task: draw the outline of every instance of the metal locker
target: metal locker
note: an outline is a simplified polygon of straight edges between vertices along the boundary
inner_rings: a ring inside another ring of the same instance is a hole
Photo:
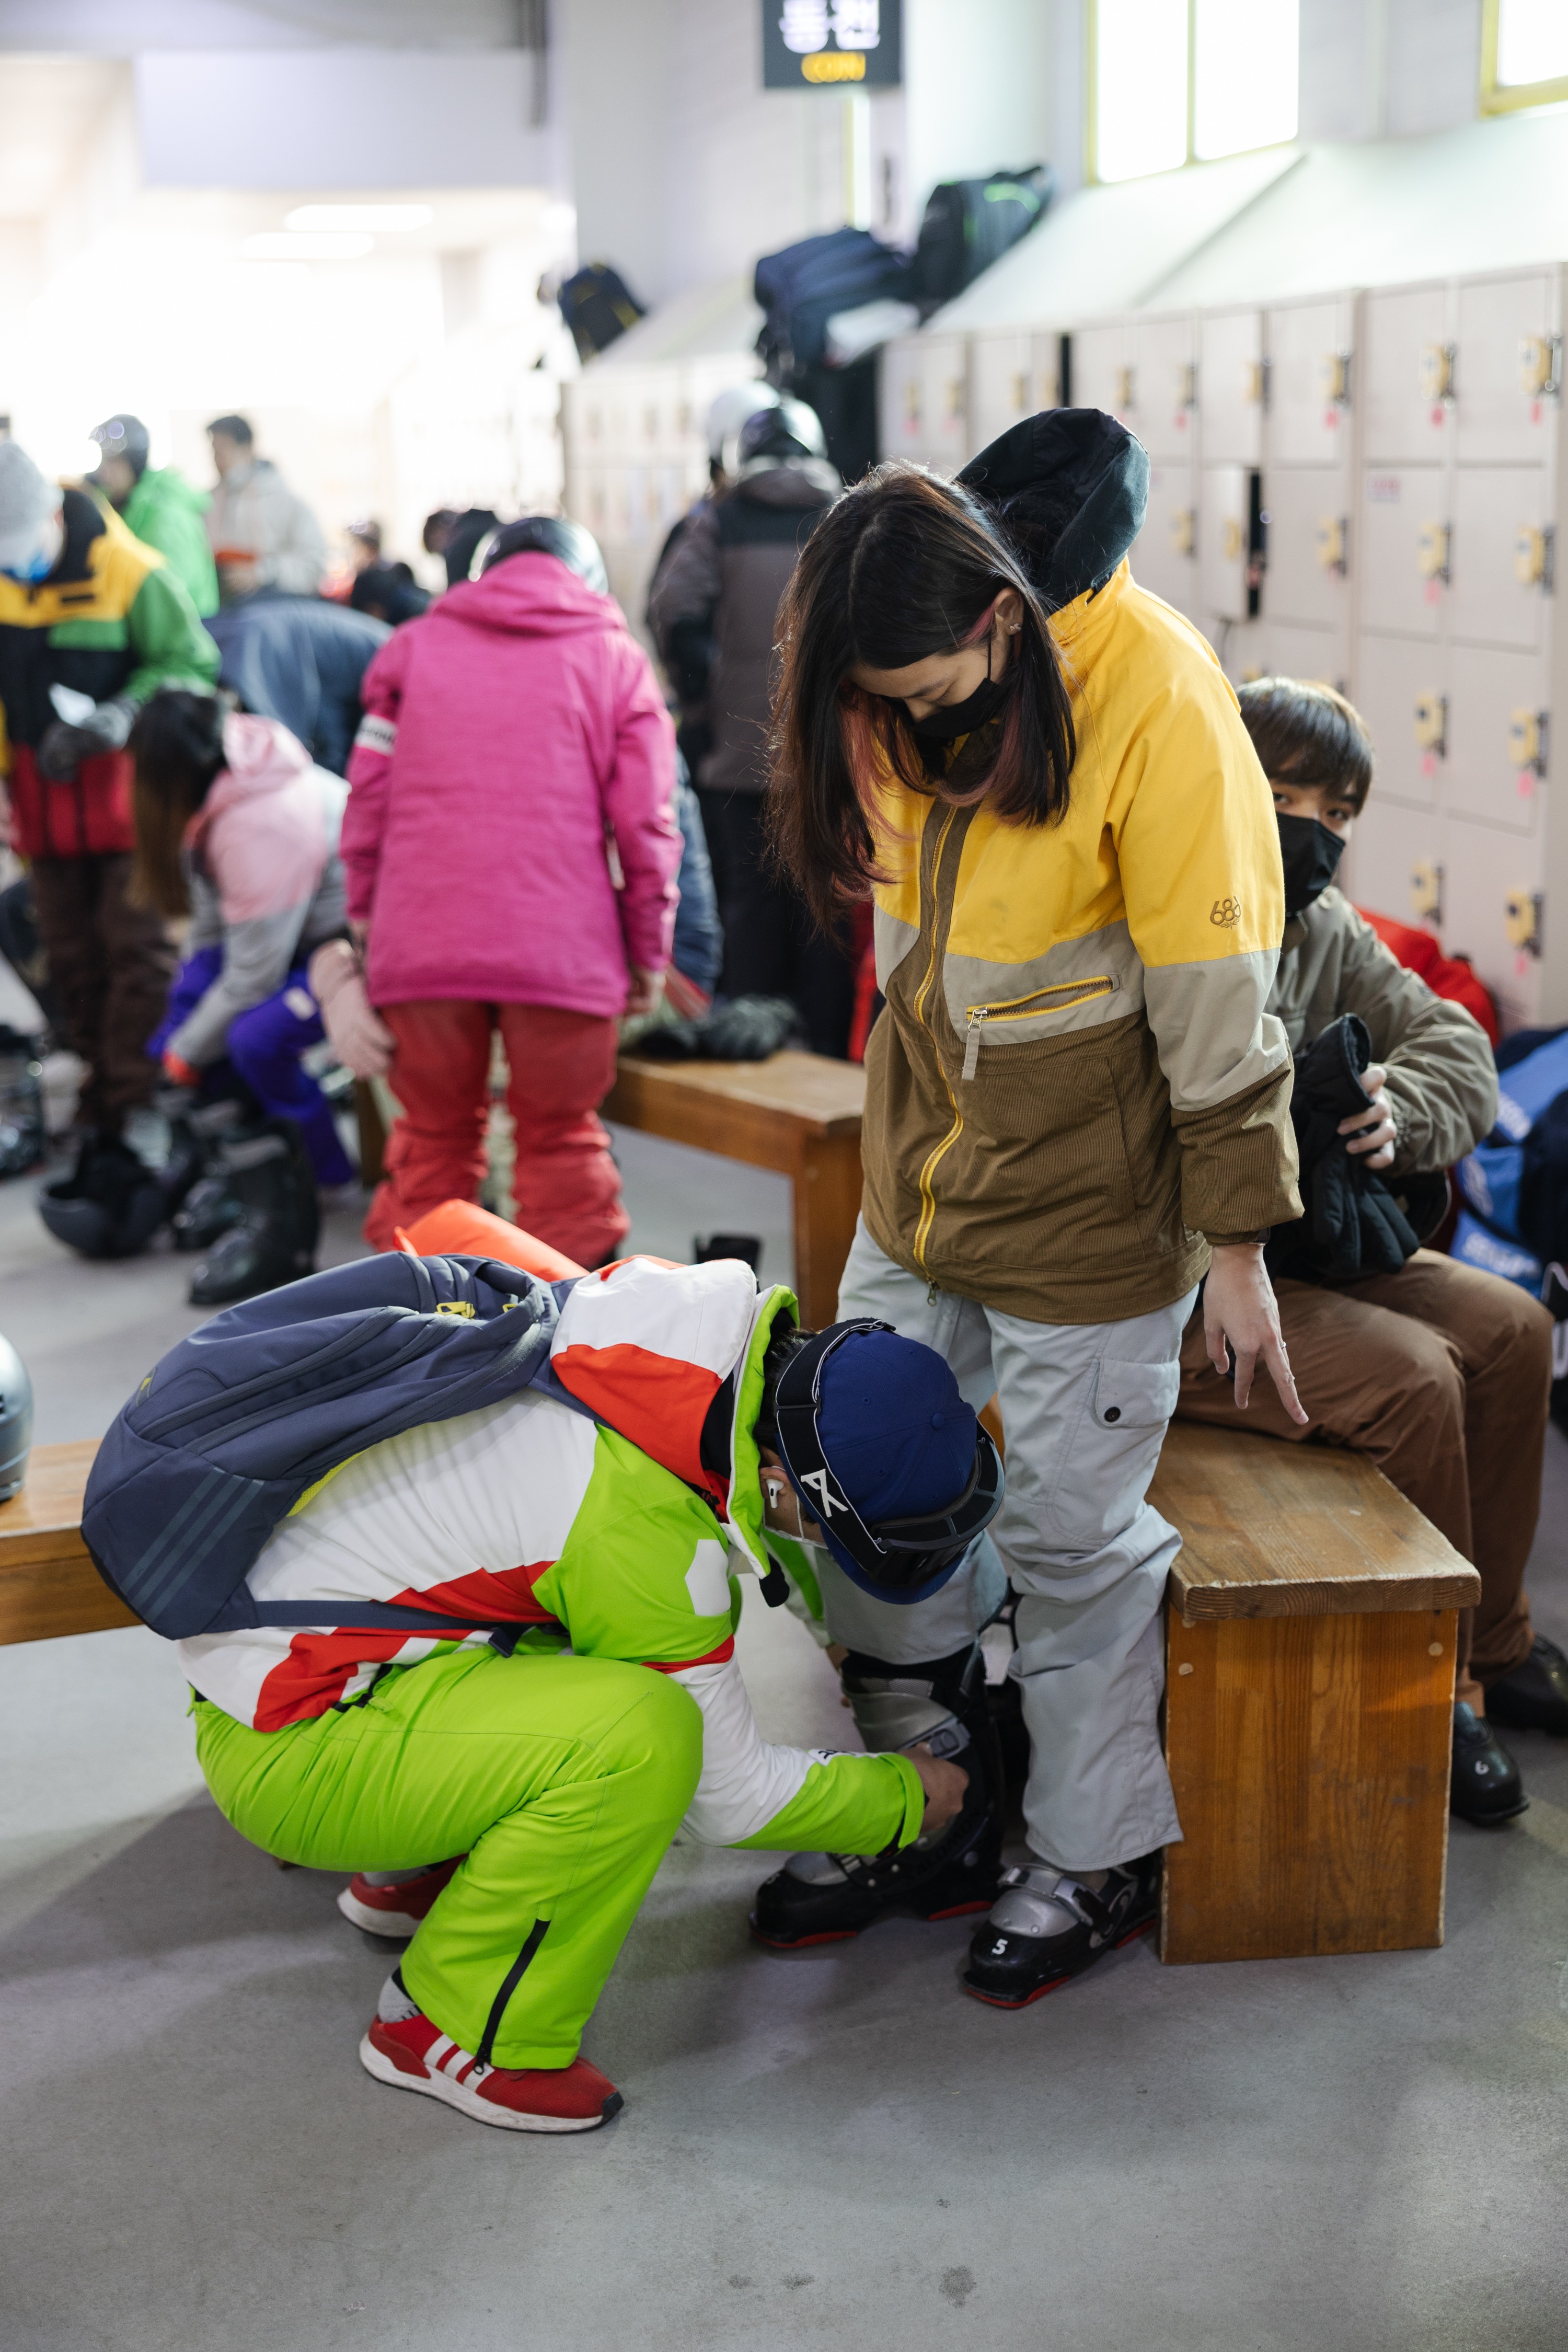
[[[1063,404],[1062,362],[1064,336],[1055,330],[1035,330],[1030,338],[1033,399],[1037,412]]]
[[[1448,952],[1468,956],[1499,1003],[1506,1030],[1532,1023],[1539,1016],[1542,976],[1539,949],[1549,944],[1550,908],[1541,904],[1541,858],[1536,843],[1455,814],[1444,822],[1444,852],[1446,903],[1442,937]]]
[[[975,331],[970,338],[969,364],[971,437],[976,453],[1039,407],[1055,403],[1040,401],[1036,393],[1033,344],[1036,339],[1026,331],[990,330]]]
[[[1223,460],[1255,466],[1260,461],[1263,413],[1268,392],[1268,375],[1263,345],[1261,311],[1250,310],[1203,313],[1198,326],[1198,389],[1204,463]]]
[[[1558,272],[1534,271],[1521,275],[1462,282],[1458,290],[1456,322],[1456,454],[1459,463],[1542,463],[1548,457],[1563,373]]]
[[[1131,321],[1120,319],[1094,323],[1074,331],[1071,341],[1072,395],[1074,406],[1097,408],[1112,415],[1136,433],[1139,388],[1136,378],[1135,331]]]
[[[1435,814],[1407,809],[1385,799],[1376,780],[1366,805],[1357,820],[1340,870],[1341,886],[1356,905],[1404,922],[1422,925],[1443,937],[1447,877],[1444,862],[1442,826]]]
[[[924,395],[923,416],[925,445],[920,454],[933,469],[949,474],[958,471],[973,453],[970,444],[968,413],[968,341],[963,335],[922,336]]]
[[[1363,631],[1358,641],[1354,674],[1354,699],[1369,729],[1375,757],[1374,796],[1414,808],[1436,810],[1444,791],[1448,742],[1448,680],[1442,651],[1436,645]]]
[[[1468,641],[1534,650],[1545,641],[1553,581],[1555,540],[1547,505],[1548,476],[1542,467],[1460,468],[1456,473],[1453,487],[1452,586],[1447,602],[1450,634]]]
[[[1327,685],[1349,692],[1347,649],[1338,631],[1270,620],[1261,626],[1262,646],[1267,655],[1267,674]]]
[[[1448,323],[1449,307],[1447,287],[1436,285],[1368,292],[1363,299],[1361,335],[1363,455],[1367,463],[1440,462],[1447,453],[1453,401],[1454,348]]]
[[[879,394],[881,450],[886,457],[921,460],[926,452],[926,391],[924,367],[924,339],[916,334],[894,338],[883,346],[879,356]]]
[[[1195,471],[1191,466],[1156,463],[1151,468],[1149,501],[1144,525],[1131,551],[1131,572],[1137,583],[1190,616],[1197,614],[1197,530]]]
[[[1537,832],[1543,802],[1541,787],[1547,772],[1551,750],[1545,666],[1539,655],[1455,645],[1449,651],[1448,757],[1444,785],[1445,810],[1495,825],[1510,834],[1529,835]]]
[[[1384,466],[1366,469],[1357,525],[1361,619],[1371,627],[1436,638],[1450,570],[1450,520],[1447,473],[1436,466],[1395,467]]]
[[[1198,600],[1202,614],[1222,621],[1241,622],[1251,617],[1248,591],[1250,502],[1252,469],[1242,464],[1205,465],[1201,470],[1198,522]]]
[[[1269,362],[1268,449],[1270,465],[1326,465],[1348,461],[1353,382],[1353,297],[1345,296],[1281,306],[1266,313],[1264,331]]]
[[[1348,631],[1350,614],[1349,572],[1352,522],[1347,509],[1348,473],[1341,467],[1278,467],[1267,471],[1264,487],[1267,519],[1267,566],[1263,587],[1263,611],[1267,617],[1326,625]]]
[[[1133,428],[1154,461],[1195,457],[1196,425],[1196,360],[1194,314],[1184,313],[1173,317],[1141,320],[1135,339]]]

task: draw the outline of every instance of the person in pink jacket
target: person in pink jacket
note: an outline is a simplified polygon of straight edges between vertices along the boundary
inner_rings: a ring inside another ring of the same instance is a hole
[[[374,1246],[393,1247],[397,1229],[447,1198],[477,1199],[484,1171],[492,1032],[502,1035],[516,1135],[515,1217],[527,1229],[590,1267],[610,1260],[629,1226],[598,1108],[613,1083],[619,1018],[652,1007],[671,948],[680,837],[671,812],[675,736],[650,666],[610,596],[598,547],[576,524],[532,517],[498,530],[476,560],[476,574],[390,638],[365,673],[342,842],[350,921],[365,934],[365,986],[391,1037],[390,1085],[400,1108],[364,1231]]]

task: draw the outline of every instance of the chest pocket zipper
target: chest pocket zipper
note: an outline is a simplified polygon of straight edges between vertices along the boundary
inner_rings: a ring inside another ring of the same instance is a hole
[[[1058,983],[1017,999],[965,1007],[965,1050],[961,1077],[966,1082],[975,1078],[983,1031],[988,1024],[1029,1019],[1072,1008],[1111,993],[1116,984],[1108,974],[1079,981]]]

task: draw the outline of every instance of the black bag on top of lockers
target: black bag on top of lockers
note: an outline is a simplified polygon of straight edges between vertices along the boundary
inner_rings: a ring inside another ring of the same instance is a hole
[[[1050,166],[1041,164],[1016,171],[1000,169],[982,178],[970,178],[937,184],[928,200],[919,233],[914,266],[916,299],[924,307],[935,307],[953,299],[1035,226],[1049,205],[1056,181]]]
[[[579,357],[584,363],[607,347],[645,314],[645,307],[634,297],[618,273],[606,263],[595,262],[584,266],[561,284],[557,299],[563,319],[574,336]]]
[[[824,361],[828,319],[877,299],[915,300],[910,256],[886,245],[868,231],[847,227],[805,239],[758,260],[752,291],[766,318],[756,345],[772,383],[796,390],[802,373],[817,367]]]

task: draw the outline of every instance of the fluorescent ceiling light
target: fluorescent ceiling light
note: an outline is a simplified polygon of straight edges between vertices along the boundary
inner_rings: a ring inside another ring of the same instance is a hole
[[[1298,0],[1196,0],[1195,89],[1194,150],[1198,158],[1207,160],[1289,141],[1297,134],[1300,37]]]
[[[374,237],[363,232],[313,233],[261,232],[244,238],[241,247],[242,257],[251,260],[342,261],[361,258],[374,248]]]
[[[432,207],[421,205],[365,205],[325,203],[299,205],[286,216],[286,229],[296,232],[348,231],[388,233],[410,232],[426,226],[433,217]]]
[[[1096,170],[1101,182],[1121,181],[1181,166],[1187,159],[1187,0],[1099,0],[1096,11]]]

